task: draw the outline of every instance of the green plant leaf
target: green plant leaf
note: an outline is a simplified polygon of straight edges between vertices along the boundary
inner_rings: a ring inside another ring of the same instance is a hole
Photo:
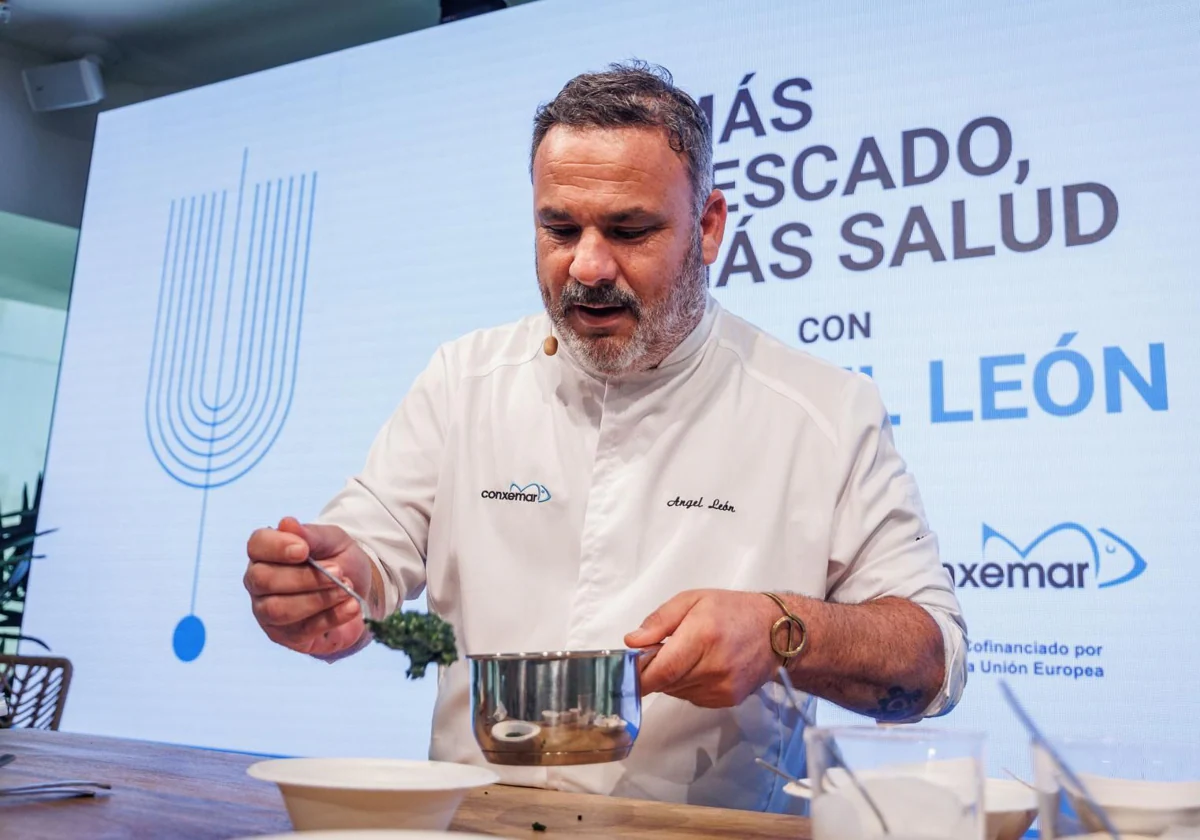
[[[411,663],[405,674],[411,679],[423,678],[428,664],[450,665],[457,660],[456,640],[452,625],[433,614],[397,611],[380,621],[368,619],[366,623],[376,641],[388,647],[406,653]]]

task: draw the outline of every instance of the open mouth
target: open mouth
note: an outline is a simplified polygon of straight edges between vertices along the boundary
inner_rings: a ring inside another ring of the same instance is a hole
[[[630,313],[629,307],[622,305],[588,305],[576,304],[571,307],[572,311],[584,325],[591,327],[606,327],[614,325],[625,315]]]

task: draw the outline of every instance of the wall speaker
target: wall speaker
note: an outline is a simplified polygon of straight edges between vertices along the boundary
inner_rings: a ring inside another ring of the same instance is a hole
[[[25,89],[32,109],[37,112],[53,111],[94,104],[103,100],[105,93],[98,60],[90,57],[78,60],[24,69],[22,73]]]

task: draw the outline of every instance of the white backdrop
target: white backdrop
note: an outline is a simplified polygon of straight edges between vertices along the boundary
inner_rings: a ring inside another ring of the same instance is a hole
[[[75,662],[66,729],[287,754],[425,754],[434,681],[405,682],[403,657],[376,648],[332,667],[272,646],[255,626],[241,584],[246,536],[285,513],[310,518],[361,463],[372,437],[441,341],[536,310],[527,155],[532,112],[574,74],[632,56],[662,63],[713,112],[719,181],[737,206],[711,284],[720,302],[790,342],[848,367],[869,368],[881,386],[965,605],[974,653],[966,698],[944,725],[988,729],[994,766],[1023,767],[1023,738],[997,695],[996,672],[1004,672],[1052,732],[1108,732],[1144,741],[1194,730],[1200,654],[1193,645],[1200,460],[1188,429],[1198,405],[1195,246],[1200,39],[1196,11],[1178,3],[780,3],[773,0],[547,0],[103,114],[93,157],[40,524],[60,530],[39,543],[25,627]],[[231,453],[193,445],[220,415]],[[209,473],[223,479],[259,459],[242,477],[208,491],[186,485]],[[1038,248],[1040,200],[1048,236]],[[215,291],[216,319],[201,318]]]

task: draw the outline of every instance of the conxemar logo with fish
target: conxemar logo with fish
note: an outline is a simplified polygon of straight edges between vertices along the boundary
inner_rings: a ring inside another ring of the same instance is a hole
[[[481,498],[491,500],[542,503],[549,501],[552,497],[548,488],[536,482],[522,485],[516,482],[511,482],[508,490],[487,490],[481,491]]]
[[[1061,522],[1050,527],[1025,542],[1011,538],[987,523],[982,524],[981,561],[973,563],[943,564],[958,588],[1005,589],[1013,590],[1046,589],[1056,590],[1105,589],[1129,583],[1142,575],[1149,566],[1140,553],[1127,539],[1104,527],[1090,529],[1076,522]]]

